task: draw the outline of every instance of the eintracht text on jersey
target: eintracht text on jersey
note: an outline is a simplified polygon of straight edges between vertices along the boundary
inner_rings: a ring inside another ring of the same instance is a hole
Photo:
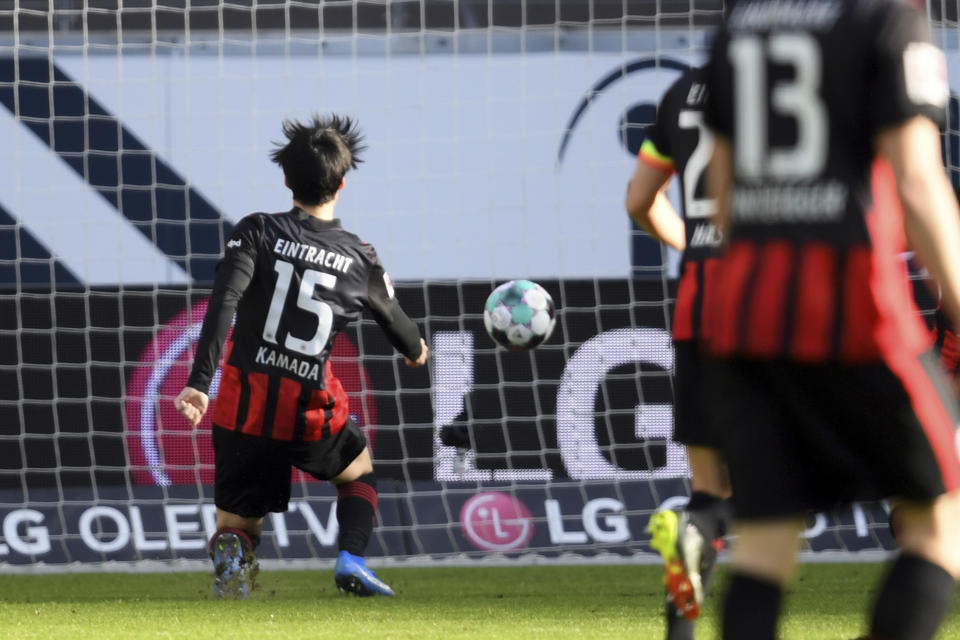
[[[273,251],[279,255],[305,261],[345,273],[348,271],[354,259],[327,249],[290,241],[283,238],[277,238]]]

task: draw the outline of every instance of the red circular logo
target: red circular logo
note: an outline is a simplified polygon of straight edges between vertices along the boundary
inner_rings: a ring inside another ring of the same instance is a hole
[[[174,317],[158,332],[140,355],[139,364],[128,380],[125,406],[127,434],[126,442],[133,479],[136,483],[163,486],[189,484],[212,484],[214,480],[214,455],[210,435],[212,410],[221,375],[218,369],[210,385],[211,406],[196,430],[173,407],[173,400],[186,384],[194,356],[195,346],[208,302],[204,300]],[[348,337],[342,333],[337,336],[330,357],[333,372],[341,381],[348,397],[351,416],[363,430],[372,450],[375,436],[376,409],[368,374],[360,362],[356,347]],[[293,480],[313,481],[311,476],[295,470]]]
[[[533,521],[530,511],[522,502],[510,495],[499,492],[486,492],[470,497],[463,506],[460,515],[461,525],[469,541],[480,549],[503,552],[521,549],[527,546],[533,534]]]

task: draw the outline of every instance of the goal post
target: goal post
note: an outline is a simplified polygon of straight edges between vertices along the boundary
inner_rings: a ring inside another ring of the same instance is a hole
[[[379,563],[658,562],[643,528],[653,509],[682,505],[689,492],[685,454],[672,440],[672,350],[669,333],[675,260],[630,223],[621,201],[643,133],[664,90],[686,65],[699,63],[722,12],[721,0],[238,0],[68,1],[53,3],[22,0],[0,9],[0,135],[9,149],[0,164],[0,570],[206,567],[205,541],[214,530],[213,461],[209,417],[195,431],[173,410],[172,399],[185,383],[216,263],[229,231],[245,213],[286,210],[291,198],[268,154],[284,120],[332,110],[356,117],[370,147],[357,171],[349,173],[337,213],[346,227],[377,247],[402,303],[433,347],[429,369],[407,370],[373,321],[365,318],[339,337],[331,358],[374,453],[381,507],[368,555]],[[289,512],[268,516],[260,554],[269,566],[327,566],[336,556],[335,490],[297,472]],[[548,289],[558,307],[557,325],[551,340],[527,354],[497,348],[483,330],[482,305],[494,285],[511,278],[531,278]],[[811,558],[873,559],[892,547],[882,504],[811,517],[806,535]],[[941,46],[957,48],[957,17],[931,11]],[[955,180],[958,173],[956,101],[946,136]],[[465,441],[453,445],[440,439],[444,427],[455,427]],[[949,69],[954,95],[960,88],[956,54]]]

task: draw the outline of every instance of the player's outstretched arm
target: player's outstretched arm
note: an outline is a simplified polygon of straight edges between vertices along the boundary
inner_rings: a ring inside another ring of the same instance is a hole
[[[638,226],[659,241],[681,251],[685,249],[686,239],[684,222],[666,196],[664,192],[669,185],[672,173],[648,165],[641,159],[637,164],[627,189],[625,204],[628,214]]]
[[[403,355],[408,366],[419,367],[426,363],[428,348],[417,326],[407,315],[397,301],[393,287],[389,277],[371,247],[372,265],[367,286],[366,304],[387,338],[396,350]]]
[[[941,160],[939,131],[935,123],[925,116],[916,116],[899,125],[882,131],[877,137],[877,148],[880,154],[888,160],[893,170],[904,216],[905,231],[910,244],[941,288],[942,302],[945,311],[956,327],[960,325],[960,251],[960,212]]]
[[[198,341],[194,361],[187,385],[174,401],[175,408],[195,426],[200,423],[208,403],[207,392],[218,363],[221,351],[239,301],[252,280],[256,262],[257,233],[253,220],[249,217],[242,220],[235,229],[225,251],[224,257],[219,265]]]

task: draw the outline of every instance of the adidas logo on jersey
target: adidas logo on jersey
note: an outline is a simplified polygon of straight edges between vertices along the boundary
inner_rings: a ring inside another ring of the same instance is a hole
[[[227,242],[226,245],[227,248],[239,248],[242,244],[240,240],[238,239],[234,239]]]

